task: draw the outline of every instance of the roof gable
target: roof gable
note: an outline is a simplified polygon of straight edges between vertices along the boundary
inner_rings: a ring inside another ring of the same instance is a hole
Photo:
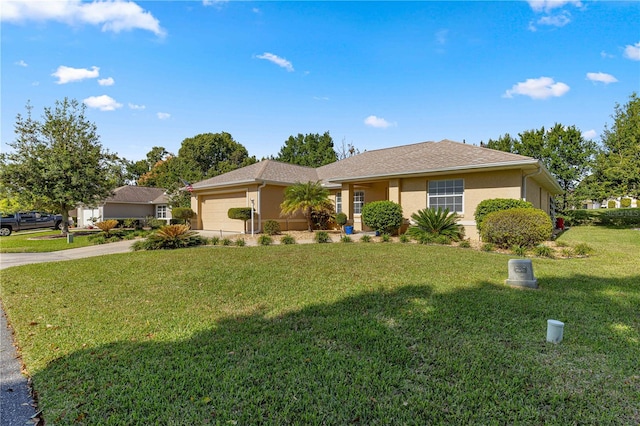
[[[263,160],[263,161],[210,178],[193,184],[193,189],[215,186],[220,186],[267,181],[273,183],[281,183],[286,185],[297,182],[315,181],[319,180],[316,169],[308,167],[279,162],[274,160]]]

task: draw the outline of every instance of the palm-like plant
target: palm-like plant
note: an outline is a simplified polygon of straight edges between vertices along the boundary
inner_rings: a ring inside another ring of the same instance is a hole
[[[438,208],[437,210],[433,209],[424,209],[412,214],[411,218],[413,223],[406,232],[411,236],[418,239],[428,234],[433,237],[438,236],[445,236],[457,241],[462,239],[464,235],[464,228],[457,223],[458,217],[455,213],[449,213],[449,209],[444,209]]]
[[[300,182],[290,186],[285,189],[284,200],[280,206],[282,215],[293,215],[299,211],[301,211],[307,220],[309,232],[313,230],[312,211],[324,208],[332,204],[329,198],[329,191],[321,185],[320,181],[314,182],[310,181],[306,183]]]

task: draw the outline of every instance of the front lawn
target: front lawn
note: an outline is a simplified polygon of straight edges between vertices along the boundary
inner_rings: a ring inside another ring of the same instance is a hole
[[[559,237],[571,244],[586,242],[596,250],[591,257],[558,260],[532,259],[541,290],[517,290],[504,285],[509,256],[454,247],[407,244],[322,244],[245,247],[205,247],[173,251],[139,252],[50,264],[39,264],[2,270],[2,300],[38,394],[45,421],[52,424],[328,424],[640,424],[640,231],[577,227]],[[565,322],[564,342],[556,345],[545,342],[547,318]]]
[[[0,237],[0,253],[22,253],[49,252],[63,250],[88,246],[93,244],[89,239],[87,235],[74,235],[73,243],[68,243],[66,236],[61,235],[60,230],[47,230],[43,231],[27,231],[14,233],[9,236]]]

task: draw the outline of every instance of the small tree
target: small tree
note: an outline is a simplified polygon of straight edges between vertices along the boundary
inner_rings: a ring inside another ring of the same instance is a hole
[[[252,209],[251,207],[239,207],[235,208],[230,208],[228,211],[228,217],[232,219],[240,220],[244,220],[244,231],[246,234],[246,222],[251,219],[251,215]]]
[[[283,201],[280,206],[282,215],[292,215],[297,212],[301,211],[307,220],[308,228],[309,232],[313,230],[313,219],[312,214],[314,210],[321,210],[328,206],[333,206],[332,202],[328,199],[329,191],[323,187],[320,181],[314,182],[310,181],[306,183],[300,182],[286,188]]]
[[[343,232],[344,227],[348,221],[348,218],[346,214],[342,212],[335,214],[335,220],[336,224],[340,227],[341,232]]]
[[[362,211],[362,220],[365,225],[381,233],[390,234],[398,230],[403,222],[402,207],[397,203],[390,201],[374,201],[363,206]]]
[[[18,198],[28,200],[29,204],[53,210],[63,216],[63,234],[68,232],[68,212],[80,204],[93,205],[110,195],[121,177],[120,159],[102,148],[95,124],[88,121],[84,114],[86,107],[77,101],[66,98],[62,101],[56,101],[54,108],[45,108],[42,122],[33,119],[31,113],[32,107],[27,103],[27,117],[18,114],[15,127],[16,141],[8,145],[14,148],[12,152],[2,154],[0,158],[0,184],[11,194]]]
[[[189,225],[189,220],[195,218],[196,214],[191,208],[179,207],[174,207],[171,212],[174,219],[183,221],[185,225]]]

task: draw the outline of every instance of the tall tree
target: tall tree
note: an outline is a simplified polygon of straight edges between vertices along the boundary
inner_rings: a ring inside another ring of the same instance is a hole
[[[282,215],[291,215],[301,211],[307,220],[309,232],[313,230],[313,225],[312,214],[314,210],[323,209],[330,205],[329,195],[329,191],[321,185],[320,181],[316,182],[310,181],[306,183],[301,182],[290,186],[285,189],[284,199],[280,206]]]
[[[519,134],[519,139],[514,139],[508,133],[495,141],[490,139],[486,147],[532,157],[541,160],[545,166],[558,181],[564,192],[559,196],[562,209],[566,208],[573,196],[574,191],[580,182],[591,170],[597,150],[597,144],[590,140],[585,140],[578,129],[574,126],[565,126],[556,123],[553,127],[547,130],[543,127],[538,130],[529,130]]]
[[[314,167],[319,167],[337,161],[338,156],[334,149],[334,143],[328,131],[322,135],[318,134],[305,134],[307,135],[298,134],[296,137],[290,136],[280,150],[276,159],[278,161],[305,166]]]
[[[629,196],[640,197],[640,99],[635,91],[624,106],[616,103],[614,114],[612,115],[613,123],[611,127],[605,126],[602,136],[602,153],[598,156],[594,176],[590,183],[590,189],[595,199],[601,198]]]
[[[197,172],[200,179],[213,177],[257,162],[254,156],[250,157],[245,147],[241,144],[235,141],[231,135],[225,131],[221,133],[206,133],[197,135],[191,138],[184,139],[178,154],[180,161],[184,162],[188,168]]]
[[[29,198],[31,204],[38,204],[62,214],[64,226],[63,233],[68,233],[68,211],[80,204],[94,204],[110,195],[112,191],[121,181],[121,164],[117,156],[103,149],[100,143],[96,125],[88,121],[85,115],[86,106],[77,101],[66,99],[56,102],[54,108],[45,108],[42,122],[32,118],[32,107],[27,103],[27,117],[18,114],[15,127],[16,141],[8,145],[14,149],[10,152],[2,154],[0,162],[0,183],[12,194],[17,194],[23,198]]]

